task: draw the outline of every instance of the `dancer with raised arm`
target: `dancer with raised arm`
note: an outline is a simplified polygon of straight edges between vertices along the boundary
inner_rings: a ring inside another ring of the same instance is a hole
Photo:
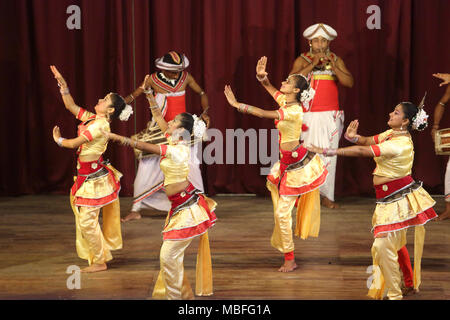
[[[428,114],[423,110],[423,100],[418,107],[410,102],[402,102],[395,107],[394,111],[389,114],[388,124],[390,129],[375,136],[367,137],[356,134],[359,125],[358,120],[351,121],[344,138],[358,145],[344,148],[332,149],[324,149],[313,146],[308,146],[308,150],[328,156],[367,157],[373,157],[377,165],[373,173],[373,182],[376,193],[376,206],[372,221],[374,240],[372,248],[373,268],[373,281],[368,294],[371,298],[382,299],[385,287],[387,291],[387,297],[394,300],[401,299],[413,290],[418,290],[421,280],[421,260],[425,233],[424,224],[437,217],[433,208],[435,202],[422,186],[422,182],[414,180],[411,176],[412,167],[414,158],[414,145],[409,131],[426,129]],[[414,274],[410,265],[409,255],[406,246],[406,232],[409,227],[415,227]],[[399,263],[405,278],[406,289],[402,290]]]
[[[146,91],[144,87],[149,87],[155,94],[155,99],[161,110],[162,115],[167,122],[173,120],[176,115],[186,112],[186,89],[188,88],[200,96],[200,102],[203,110],[201,117],[209,127],[210,119],[208,114],[209,104],[207,95],[190,73],[185,70],[189,65],[189,60],[185,55],[171,50],[163,56],[155,60],[155,65],[159,70],[146,77],[142,85],[125,98],[128,104]],[[134,184],[134,198],[132,207],[128,215],[122,219],[123,222],[140,219],[142,209],[149,208],[166,211],[170,208],[170,202],[164,192],[163,187],[163,174],[159,168],[159,156],[145,151],[135,149],[135,155],[139,162]],[[204,191],[204,187],[200,167],[200,160],[197,153],[200,141],[195,145],[191,145],[191,157],[189,175],[189,180],[199,190]],[[145,142],[158,143],[166,139],[157,124],[156,119],[148,122],[147,127],[132,138]]]
[[[163,230],[163,242],[160,253],[160,271],[153,292],[153,299],[191,299],[194,295],[185,274],[183,264],[185,251],[195,237],[199,237],[200,241],[197,258],[196,295],[204,296],[213,294],[211,261],[208,234],[208,230],[216,223],[216,216],[214,212],[216,205],[215,201],[203,195],[201,191],[195,188],[188,179],[189,167],[191,133],[197,139],[201,139],[206,129],[205,123],[196,117],[188,113],[177,114],[172,121],[165,121],[152,93],[148,93],[147,96],[153,116],[169,141],[169,145],[157,145],[144,142],[107,132],[104,134],[111,140],[151,153],[161,155],[160,167],[164,175],[164,190],[171,203],[171,208],[168,213]]]
[[[319,155],[305,149],[299,142],[302,129],[302,103],[311,100],[313,93],[306,78],[301,75],[293,75],[288,77],[279,91],[273,87],[267,77],[266,66],[267,58],[262,56],[257,65],[257,78],[279,104],[279,109],[270,111],[251,106],[237,101],[229,85],[227,85],[224,92],[229,104],[241,112],[263,118],[274,119],[276,127],[279,131],[280,160],[272,167],[271,172],[267,179],[267,187],[271,193],[274,210],[274,228],[271,240],[272,246],[284,254],[284,263],[277,271],[284,272],[290,272],[297,268],[294,253],[294,245],[292,231],[292,210],[297,204],[297,220],[295,234],[305,240],[308,236],[317,237],[320,229],[320,202],[319,187],[326,181],[327,171]]]
[[[127,105],[122,97],[115,93],[109,93],[104,98],[99,100],[95,108],[94,114],[76,105],[70,93],[66,82],[55,66],[50,67],[58,83],[65,107],[82,123],[78,127],[78,137],[71,139],[62,138],[59,127],[55,126],[53,130],[53,138],[60,147],[77,149],[78,158],[77,163],[77,174],[74,184],[71,189],[70,200],[75,217],[76,227],[76,249],[79,257],[88,260],[89,267],[82,269],[82,272],[96,272],[108,269],[106,263],[112,259],[111,250],[117,250],[122,248],[122,240],[120,220],[120,207],[119,202],[120,180],[122,174],[103,159],[103,154],[106,150],[108,142],[102,131],[110,132],[110,123],[114,118],[126,121],[133,112],[131,107]],[[100,209],[102,209],[103,221],[103,232],[100,227],[99,220]]]

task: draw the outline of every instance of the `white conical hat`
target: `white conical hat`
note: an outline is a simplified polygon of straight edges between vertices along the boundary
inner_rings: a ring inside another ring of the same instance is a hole
[[[328,25],[322,23],[318,23],[309,27],[304,31],[303,35],[306,39],[311,40],[320,36],[330,41],[334,40],[337,36],[337,32],[333,28]]]

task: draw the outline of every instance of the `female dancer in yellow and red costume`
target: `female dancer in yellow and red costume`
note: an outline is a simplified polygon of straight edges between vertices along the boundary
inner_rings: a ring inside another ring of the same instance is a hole
[[[271,241],[272,246],[284,254],[285,258],[284,264],[279,268],[279,272],[290,272],[297,268],[294,255],[294,245],[292,231],[292,210],[297,204],[297,220],[295,234],[305,240],[308,236],[317,237],[320,229],[320,201],[319,188],[325,181],[328,173],[319,155],[309,151],[300,145],[299,141],[302,130],[302,102],[311,99],[311,92],[307,79],[301,75],[293,75],[283,82],[279,92],[270,84],[265,69],[267,61],[267,57],[262,57],[257,63],[257,77],[264,87],[274,98],[280,106],[279,110],[269,111],[237,102],[230,87],[225,86],[225,95],[230,105],[236,108],[241,112],[264,118],[274,119],[279,135],[280,161],[273,166],[267,180],[267,187],[271,193],[274,209],[274,217],[275,223]]]
[[[200,190],[196,189],[188,179],[189,169],[190,149],[189,144],[192,132],[198,140],[202,137],[207,126],[200,120],[188,113],[180,113],[168,124],[164,119],[158,106],[152,94],[147,94],[152,114],[162,131],[165,133],[170,145],[157,145],[135,140],[110,133],[105,134],[111,139],[144,151],[160,155],[160,168],[164,175],[164,189],[170,201],[171,205],[163,230],[163,242],[160,254],[160,272],[153,291],[153,298],[160,299],[191,299],[194,295],[185,274],[183,264],[185,250],[196,236],[200,238],[197,260],[196,295],[213,295],[212,282],[212,270],[208,234],[208,229],[212,227],[216,221],[215,209],[216,203],[202,194]]]
[[[59,127],[55,126],[53,130],[53,137],[60,147],[78,149],[77,172],[74,183],[71,189],[70,200],[75,217],[76,225],[76,247],[79,258],[88,260],[89,266],[81,271],[86,272],[95,272],[107,269],[106,262],[112,259],[110,251],[122,248],[122,239],[120,221],[120,207],[119,203],[120,179],[122,174],[105,161],[102,156],[107,147],[107,140],[101,131],[110,131],[110,120],[117,118],[126,122],[132,113],[131,107],[127,105],[122,97],[115,93],[110,93],[100,100],[95,107],[96,114],[92,113],[76,105],[70,94],[66,82],[54,65],[50,67],[58,83],[65,106],[76,118],[82,122],[78,127],[78,137],[73,139],[65,139],[61,137]],[[101,229],[98,220],[101,208],[103,208],[103,232]]]
[[[207,95],[197,83],[192,74],[186,71],[190,63],[187,57],[183,54],[178,53],[174,51],[170,51],[163,56],[155,60],[155,65],[160,70],[150,75],[146,76],[142,85],[125,98],[128,104],[144,92],[144,87],[150,87],[155,94],[155,99],[161,109],[161,113],[167,122],[173,120],[177,114],[186,112],[186,92],[187,88],[200,95],[201,99],[201,104],[203,111],[201,116],[209,126],[209,117],[207,114],[209,108],[209,104]],[[136,152],[139,161],[138,168],[134,183],[134,196],[133,205],[130,212],[122,221],[124,222],[141,218],[140,211],[145,208],[153,208],[158,210],[167,211],[170,207],[170,203],[164,191],[163,180],[163,175],[159,167],[159,156],[142,152]],[[204,190],[200,167],[200,162],[197,158],[198,144],[191,146],[191,162],[189,175],[189,179],[196,188],[202,191]],[[138,137],[147,132],[156,132],[158,127],[155,119],[151,119],[144,130],[137,134]]]
[[[433,207],[435,202],[428,193],[424,190],[420,181],[416,182],[411,176],[414,154],[413,142],[409,132],[413,130],[423,130],[427,125],[427,116],[423,108],[423,101],[418,107],[409,102],[403,102],[397,105],[394,111],[389,114],[388,124],[391,129],[372,137],[364,137],[357,134],[359,124],[357,120],[351,122],[345,134],[346,139],[359,145],[335,149],[323,149],[312,146],[307,149],[327,155],[373,157],[377,165],[373,173],[373,181],[377,198],[375,211],[372,219],[373,231],[375,239],[372,248],[373,268],[373,281],[368,294],[371,298],[382,299],[386,288],[388,299],[402,299],[404,294],[410,293],[412,284],[417,291],[421,281],[420,270],[425,231],[424,226],[428,221],[437,217]],[[410,265],[409,255],[406,246],[406,232],[409,227],[415,227],[414,272],[412,276],[408,276],[412,269]],[[402,293],[399,262],[405,277],[405,288]]]

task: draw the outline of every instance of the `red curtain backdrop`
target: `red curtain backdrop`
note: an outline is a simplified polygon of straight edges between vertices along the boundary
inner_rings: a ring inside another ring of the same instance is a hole
[[[226,129],[273,129],[273,122],[240,114],[227,104],[222,91],[226,83],[231,85],[240,101],[266,108],[274,108],[274,103],[255,79],[255,65],[260,56],[267,55],[269,77],[277,87],[286,78],[296,57],[308,49],[308,43],[302,36],[304,29],[313,23],[322,22],[333,26],[339,35],[331,44],[331,50],[342,58],[356,80],[353,88],[340,88],[340,103],[345,113],[345,124],[359,118],[361,135],[372,135],[387,129],[388,114],[398,102],[408,100],[418,103],[427,90],[426,108],[432,121],[433,108],[445,91],[431,75],[436,72],[450,72],[450,2],[446,0],[400,0],[396,1],[366,0],[154,0],[150,1],[138,0],[9,0],[0,2],[0,44],[1,84],[0,105],[3,111],[0,120],[1,165],[0,172],[0,196],[46,193],[68,193],[75,173],[76,150],[60,149],[52,139],[52,127],[58,124],[64,137],[76,137],[77,120],[65,109],[49,65],[56,65],[67,81],[72,95],[77,104],[92,110],[98,99],[112,91],[127,95],[142,82],[145,75],[155,71],[154,60],[168,51],[175,50],[186,53],[191,63],[188,70],[207,93],[210,101],[211,126],[225,134]],[[264,176],[260,175],[260,168],[268,165],[256,164],[223,164],[201,165],[208,194],[227,193],[252,193],[267,195]],[[447,156],[435,156],[429,128],[413,136],[415,147],[414,177],[423,181],[429,192],[442,193]],[[373,159],[338,158],[335,196],[373,195],[372,183]],[[121,196],[132,196],[136,165],[133,150],[111,143],[106,153],[113,165],[123,173]],[[128,136],[143,129],[150,116],[145,98],[141,97],[133,105],[135,112],[128,122],[112,122],[112,131]],[[369,5],[378,5],[381,10],[381,29],[369,30],[365,24],[370,15],[366,11]],[[81,29],[69,30],[65,23],[71,14],[65,12],[70,5],[77,5],[81,10]],[[198,115],[201,111],[199,96],[187,91],[187,110]],[[447,113],[441,123],[441,127],[450,127]],[[342,139],[341,146],[349,144]]]

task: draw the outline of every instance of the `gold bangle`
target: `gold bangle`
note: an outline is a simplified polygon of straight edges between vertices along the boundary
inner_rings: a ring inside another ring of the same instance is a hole
[[[206,92],[202,91],[198,94],[201,96],[205,94],[205,93]]]
[[[439,104],[445,107],[447,105],[445,103],[441,102],[439,102]]]

